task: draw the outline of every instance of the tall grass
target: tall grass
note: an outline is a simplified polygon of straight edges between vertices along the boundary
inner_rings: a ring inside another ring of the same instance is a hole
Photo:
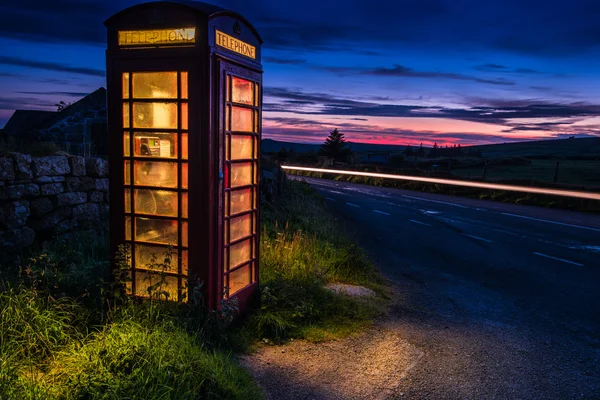
[[[372,264],[361,249],[354,245],[341,224],[328,210],[322,198],[307,184],[290,180],[286,183],[285,202],[263,207],[260,276],[262,289],[260,311],[251,316],[248,327],[255,337],[280,340],[289,337],[300,337],[318,341],[347,334],[366,324],[382,310],[384,290],[381,279]],[[376,299],[363,300],[337,295],[326,289],[326,284],[340,282],[367,286],[380,294]]]

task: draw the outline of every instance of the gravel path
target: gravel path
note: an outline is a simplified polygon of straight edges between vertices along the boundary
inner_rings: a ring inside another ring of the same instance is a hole
[[[561,325],[542,313],[536,315],[524,310],[519,303],[485,287],[432,271],[415,269],[404,273],[401,279],[393,282],[394,301],[389,313],[374,323],[372,328],[361,334],[336,341],[316,344],[298,340],[282,346],[263,346],[254,354],[244,357],[242,361],[265,391],[268,400],[298,399],[545,399],[600,399],[600,343],[579,327]]]

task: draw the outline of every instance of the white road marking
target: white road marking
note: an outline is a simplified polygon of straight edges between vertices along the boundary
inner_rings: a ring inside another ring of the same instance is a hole
[[[500,213],[503,215],[509,216],[526,219],[532,220],[549,223],[565,226],[583,229],[599,232],[600,232],[600,229],[592,228],[583,226],[564,223],[553,221],[541,219],[514,214],[506,213]]]
[[[414,223],[427,226],[431,227],[432,225],[425,223],[415,220],[410,220],[408,221]]]
[[[326,199],[332,201],[337,201],[335,199],[328,197],[326,197]]]
[[[423,214],[427,214],[432,215],[440,214],[442,213],[438,211],[428,210],[420,210]]]
[[[487,239],[472,235],[468,234],[462,233],[462,235],[478,240],[490,243],[492,243],[492,241]]]
[[[331,193],[340,194],[345,195],[345,193],[339,191],[331,190],[327,190]]]
[[[347,203],[349,202],[345,203],[350,206],[360,208],[360,206],[352,203]]]
[[[542,253],[536,252],[535,252],[532,254],[547,258],[563,262],[578,266],[582,267],[585,265],[580,263],[579,263],[556,257],[550,256]]]
[[[583,250],[600,253],[600,246],[587,246],[583,245],[581,246],[569,246],[570,249]]]
[[[387,216],[391,215],[391,214],[381,211],[377,210],[373,210],[373,212],[385,215],[389,215]]]
[[[417,197],[410,196],[406,195],[402,195],[402,197],[413,199],[417,200],[426,201],[443,204],[457,207],[462,208],[470,208],[465,206],[453,203],[445,202],[436,200],[428,199]]]

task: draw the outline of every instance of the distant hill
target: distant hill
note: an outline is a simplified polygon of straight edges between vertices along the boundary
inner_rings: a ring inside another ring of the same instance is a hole
[[[293,148],[296,153],[300,153],[312,151],[318,151],[322,144],[315,144],[295,143],[278,141],[270,139],[265,139],[261,141],[262,151],[268,153],[277,152],[284,146],[288,152]],[[362,143],[356,143],[348,142],[351,147],[352,151],[357,152],[379,151],[402,152],[405,150],[405,146],[391,145],[382,145]]]
[[[600,157],[600,138],[574,138],[572,139],[561,139],[534,141],[518,142],[498,144],[483,145],[464,147],[464,151],[471,149],[481,151],[481,156],[489,158],[498,157],[502,157],[555,158],[566,157],[595,158]]]

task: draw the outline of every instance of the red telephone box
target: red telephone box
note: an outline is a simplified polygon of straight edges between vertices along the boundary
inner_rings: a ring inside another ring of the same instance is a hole
[[[149,286],[162,279],[171,298],[187,302],[190,288],[202,284],[208,307],[216,308],[223,299],[237,297],[242,308],[256,292],[258,283],[259,221],[259,176],[262,94],[261,38],[253,26],[239,14],[205,3],[173,0],[139,4],[117,13],[105,22],[108,32],[107,71],[111,217],[111,250],[114,255],[119,245],[126,244],[131,256],[131,282],[127,290],[135,296],[147,296]],[[151,257],[159,259],[170,249],[174,256],[167,270],[157,271]]]

